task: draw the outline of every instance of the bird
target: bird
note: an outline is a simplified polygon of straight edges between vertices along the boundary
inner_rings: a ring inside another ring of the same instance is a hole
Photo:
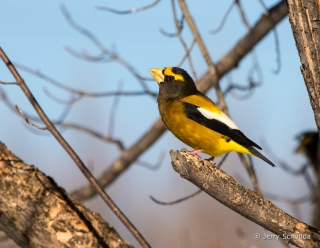
[[[295,138],[298,140],[299,144],[295,149],[295,153],[300,154],[304,154],[309,160],[316,170],[316,171],[319,170],[318,160],[319,160],[318,156],[319,142],[319,133],[316,131],[307,131],[303,132]]]
[[[159,87],[159,93],[157,99],[159,112],[162,120],[167,129],[175,136],[184,143],[195,150],[190,153],[197,155],[200,151],[211,156],[212,161],[217,157],[221,156],[226,153],[235,152],[247,154],[258,157],[273,167],[276,167],[271,161],[260,153],[257,149],[263,149],[248,138],[241,132],[236,124],[209,98],[198,90],[191,76],[182,68],[169,66],[162,68],[152,68],[148,71],[158,83]]]

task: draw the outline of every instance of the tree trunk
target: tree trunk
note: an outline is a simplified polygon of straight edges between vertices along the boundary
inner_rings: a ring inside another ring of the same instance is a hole
[[[289,18],[299,54],[301,62],[301,66],[300,68],[306,84],[312,108],[313,108],[316,123],[319,133],[320,129],[320,0],[287,0],[289,12]],[[320,170],[316,169],[317,173],[318,184],[316,193],[317,197],[314,210],[313,225],[319,229],[320,227]]]

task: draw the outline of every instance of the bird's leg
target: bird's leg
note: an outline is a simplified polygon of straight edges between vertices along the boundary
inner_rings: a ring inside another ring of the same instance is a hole
[[[216,158],[212,156],[213,157],[211,157],[208,159],[207,159],[210,163],[215,164],[214,159]]]
[[[199,157],[201,157],[197,154],[203,151],[202,150],[201,148],[193,150],[194,151],[189,151],[185,148],[182,148],[181,150],[188,153],[189,154]]]

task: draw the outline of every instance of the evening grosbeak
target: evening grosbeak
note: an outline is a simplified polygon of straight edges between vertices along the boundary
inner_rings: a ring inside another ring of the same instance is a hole
[[[183,69],[176,67],[168,67],[164,68],[153,68],[149,70],[150,73],[159,84],[158,106],[161,117],[166,127],[180,140],[189,146],[195,149],[194,153],[203,152],[210,155],[214,158],[233,151],[252,155],[260,158],[272,166],[276,166],[272,162],[255,149],[257,148],[261,150],[261,147],[249,139],[242,133],[234,122],[225,114],[221,110],[212,100],[197,90],[195,83],[188,73]]]
[[[319,133],[316,131],[309,131],[301,133],[297,138],[298,142],[299,140],[299,144],[296,148],[294,152],[306,155],[309,160],[313,165],[316,170],[319,170],[319,157],[318,153],[319,147]]]

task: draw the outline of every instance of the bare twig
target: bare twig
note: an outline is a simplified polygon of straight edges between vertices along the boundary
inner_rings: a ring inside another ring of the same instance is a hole
[[[276,69],[272,71],[274,74],[278,74],[280,72],[281,66],[281,57],[280,48],[278,32],[277,31],[275,27],[273,30],[275,44],[276,56],[276,64],[277,62]],[[265,14],[268,15],[269,15],[269,11],[266,5],[263,0],[259,0],[260,3],[265,11]],[[273,22],[273,20],[271,17],[270,22]]]
[[[277,195],[273,193],[266,192],[265,195],[268,199],[277,200],[275,201],[283,202],[294,205],[298,205],[303,203],[312,201],[315,199],[315,195],[314,193],[308,194],[307,195],[296,198],[292,198],[294,199],[288,197],[282,196]]]
[[[47,130],[51,132],[52,134],[74,161],[78,167],[91,184],[99,194],[105,202],[115,214],[122,222],[143,247],[151,247],[144,238],[125,215],[122,212],[108,195],[102,188],[94,177],[79,157],[72,148],[61,135],[42,109],[27,86],[14,66],[6,55],[4,51],[0,47],[0,56],[4,63],[7,67],[15,79],[17,84],[22,90],[37,113],[45,125]]]
[[[197,81],[197,75],[195,70],[193,64],[190,54],[189,50],[183,38],[182,38],[180,30],[178,24],[177,25],[178,21],[176,11],[174,0],[171,0],[172,9],[173,11],[173,15],[174,17],[176,30],[178,37],[186,52],[186,54],[191,70],[195,80],[196,83]]]
[[[209,68],[209,71],[211,75],[214,87],[215,87],[219,102],[221,106],[222,111],[228,114],[228,111],[227,106],[224,99],[223,94],[220,88],[219,81],[220,76],[217,69],[215,64],[212,61],[204,43],[202,39],[194,21],[188,10],[187,6],[184,0],[178,0],[183,13],[190,28],[198,45],[207,64]]]
[[[249,29],[250,31],[251,27],[246,17],[245,13],[241,4],[239,0],[236,0],[235,3],[237,6],[241,17],[243,22],[247,28],[248,29]]]
[[[26,66],[16,63],[14,63],[15,67],[19,69],[23,70],[44,80],[57,87],[64,90],[77,95],[76,100],[80,100],[79,99],[77,98],[85,97],[105,97],[122,95],[125,96],[139,96],[149,94],[145,91],[127,91],[129,92],[124,91],[118,92],[120,91],[108,92],[88,92],[75,89],[68,86],[50,77],[39,71],[35,70],[32,69]],[[152,95],[157,95],[156,93],[152,93]]]
[[[82,131],[87,133],[103,141],[113,143],[118,146],[118,147],[120,151],[124,151],[126,149],[121,141],[108,136],[109,135],[103,135],[103,134],[88,127],[85,127],[85,126],[72,123],[54,123],[57,125],[63,128],[68,129],[74,129]]]
[[[232,9],[234,5],[237,1],[238,0],[234,0],[229,7],[226,12],[221,21],[221,22],[217,28],[211,31],[210,30],[210,34],[215,34],[219,32],[223,27],[228,17],[231,12]]]
[[[177,66],[180,67],[188,57],[193,48],[196,43],[195,39],[194,38],[191,44],[189,50],[188,48],[184,56],[180,62]]]
[[[15,82],[8,82],[0,81],[0,84],[7,85],[19,85]]]
[[[158,170],[161,166],[165,157],[165,153],[164,151],[160,153],[157,163],[155,165],[151,165],[150,163],[142,161],[137,160],[136,162],[135,160],[135,164],[137,164],[146,168],[154,171]]]
[[[252,95],[252,89],[261,85],[262,83],[262,75],[260,67],[257,56],[254,50],[252,50],[250,54],[251,54],[253,65],[248,74],[248,82],[249,82],[247,86],[243,86],[231,84],[225,91],[227,93],[232,90],[236,89],[244,91],[248,91],[248,95],[240,97],[236,97],[240,99],[245,99]],[[247,18],[244,10],[239,0],[236,0],[235,3],[238,9],[243,22],[246,27],[249,32],[252,28]],[[252,73],[256,72],[258,76],[258,81],[254,82],[252,74],[254,74]]]
[[[46,87],[44,88],[43,89],[44,93],[51,99],[56,102],[60,104],[68,105],[72,106],[71,105],[77,102],[81,99],[82,99],[82,96],[73,94],[74,93],[70,94],[70,99],[68,100],[61,99],[56,96],[50,92],[51,91],[46,88]]]
[[[108,136],[111,138],[114,130],[115,120],[115,116],[116,112],[119,102],[120,98],[119,96],[115,96],[114,100],[112,104],[111,109],[109,120],[110,120],[109,123]],[[123,83],[121,81],[118,86],[118,91],[121,92],[122,90]]]
[[[99,6],[97,6],[97,9],[102,10],[108,11],[116,14],[128,14],[140,12],[155,6],[157,4],[162,0],[156,0],[156,1],[152,3],[149,5],[143,7],[137,8],[132,8],[134,9],[122,11],[107,7]]]
[[[223,157],[221,161],[216,165],[218,168],[222,168],[221,167],[226,160],[228,156],[230,153],[226,153]]]
[[[256,85],[252,80],[248,80],[249,83],[246,85],[242,85],[233,83],[229,83],[229,84],[225,90],[224,89],[223,93],[225,96],[230,93],[234,93],[234,90],[243,91],[248,93],[246,94],[252,94],[252,90]],[[235,97],[243,99],[243,97],[236,96],[233,94]]]
[[[103,46],[103,45],[95,35],[87,29],[82,27],[74,21],[64,5],[61,5],[61,10],[64,15],[70,26],[91,40],[97,47],[100,51],[101,54],[97,56],[91,56],[84,52],[79,53],[70,48],[67,48],[67,51],[79,58],[87,59],[85,60],[90,61],[100,61],[104,59],[115,61],[119,63],[132,73],[133,75],[138,81],[146,93],[153,97],[156,97],[156,94],[150,92],[147,86],[144,81],[148,79],[143,77],[139,74],[135,68],[122,58],[114,51],[110,51]]]
[[[262,141],[264,143],[264,147],[266,151],[274,161],[277,161],[277,165],[282,169],[288,173],[294,176],[298,176],[300,175],[304,177],[305,181],[309,188],[311,192],[314,192],[316,187],[313,181],[308,172],[308,168],[312,166],[311,165],[310,163],[307,163],[303,165],[299,168],[298,169],[294,169],[286,163],[277,157],[274,153],[270,148],[267,143],[263,138]]]
[[[22,117],[23,117],[27,124],[31,125],[31,126],[35,127],[40,130],[48,130],[47,127],[42,127],[38,125],[35,124],[28,119],[20,109],[18,106],[19,105],[15,105],[16,110],[17,110]]]
[[[177,29],[176,33],[169,33],[164,30],[161,27],[160,31],[162,34],[166,36],[171,38],[179,36],[177,35],[182,33],[181,32],[183,28],[184,20],[185,20],[183,15],[182,15],[180,20],[176,19],[175,22],[175,24],[178,30]]]
[[[258,183],[258,182],[254,169],[251,157],[248,154],[248,158],[250,162],[249,164],[247,160],[246,160],[244,155],[239,153],[238,155],[242,163],[246,169],[249,175],[249,177],[254,188],[254,190],[262,196],[263,196],[262,192]]]
[[[15,114],[21,115],[20,111],[16,111],[16,105],[12,103],[8,97],[2,89],[0,89],[1,98],[9,109]],[[67,115],[70,110],[70,106],[67,106],[62,112],[57,120],[53,121],[54,123],[62,121]],[[23,116],[21,116],[25,119],[26,117],[28,120],[29,121],[34,121],[41,122],[40,118],[37,116],[31,116],[33,115],[23,113]],[[29,129],[32,130],[34,129]],[[41,133],[43,133],[42,131]]]
[[[155,202],[161,205],[173,205],[187,200],[195,196],[201,192],[203,191],[201,190],[199,190],[194,193],[187,196],[181,198],[177,200],[169,202],[166,202],[160,201],[156,199],[152,196],[149,197]],[[229,154],[228,152],[227,154],[225,154],[220,162],[216,165],[219,169],[221,167],[226,160]]]
[[[195,196],[202,192],[201,188],[200,190],[198,190],[194,193],[187,196],[171,202],[166,202],[160,201],[156,199],[152,196],[150,196],[151,200],[158,204],[163,205],[174,205],[178,203],[182,202],[194,197]]]
[[[275,43],[276,56],[276,60],[277,66],[276,64],[276,69],[273,70],[274,75],[275,74],[278,74],[280,72],[281,68],[281,59],[280,46],[279,42],[280,44],[278,33],[275,27],[273,31],[274,35]]]

